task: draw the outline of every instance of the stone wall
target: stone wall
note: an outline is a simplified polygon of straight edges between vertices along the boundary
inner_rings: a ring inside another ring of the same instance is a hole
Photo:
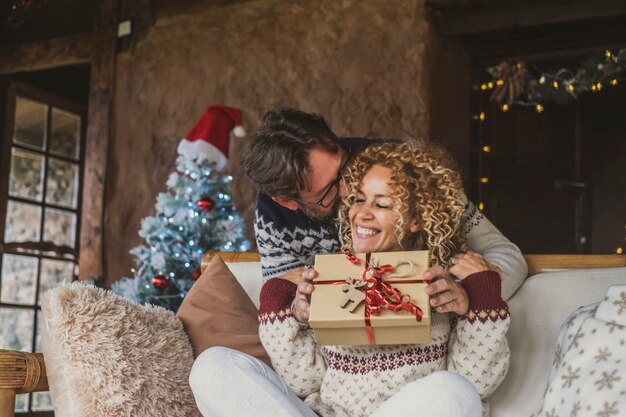
[[[422,0],[397,0],[390,2],[379,0],[258,0],[225,5],[208,2],[179,13],[156,16],[154,24],[138,36],[129,49],[117,56],[113,136],[110,148],[105,207],[105,270],[108,283],[128,274],[134,261],[127,251],[141,242],[137,232],[142,218],[153,213],[156,194],[165,189],[165,180],[173,169],[178,141],[193,125],[208,104],[219,103],[243,109],[245,127],[249,132],[255,129],[265,111],[279,105],[285,105],[323,114],[339,135],[394,136],[405,138],[430,135],[450,147],[465,168],[469,148],[467,126],[469,108],[463,109],[464,102],[453,97],[463,88],[469,73],[468,60],[454,43],[436,38]],[[246,223],[248,236],[252,239],[252,220],[256,191],[235,166],[242,140],[232,139],[231,171],[235,178],[233,195]],[[452,107],[432,112],[431,103]]]

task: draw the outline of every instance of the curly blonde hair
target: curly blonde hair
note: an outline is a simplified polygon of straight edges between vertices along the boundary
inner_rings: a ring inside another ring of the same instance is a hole
[[[440,264],[446,267],[453,256],[464,248],[464,239],[462,235],[462,219],[465,203],[465,197],[459,173],[452,168],[451,160],[445,151],[431,143],[419,140],[414,142],[390,143],[370,146],[356,157],[344,178],[348,194],[341,201],[338,214],[339,234],[341,242],[344,247],[352,248],[352,238],[349,217],[349,210],[356,197],[364,175],[376,164],[390,169],[392,173],[393,189],[392,198],[394,202],[392,207],[397,219],[396,227],[398,242],[407,250],[429,250],[431,264]],[[404,222],[403,212],[411,218],[417,219],[420,228],[418,232],[408,234],[405,239],[403,230]]]

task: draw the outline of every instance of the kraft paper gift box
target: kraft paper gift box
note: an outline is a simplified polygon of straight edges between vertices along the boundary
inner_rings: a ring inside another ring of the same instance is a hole
[[[360,261],[358,266],[351,262],[345,254],[337,255],[316,255],[314,267],[318,274],[314,281],[315,288],[311,297],[309,324],[313,329],[317,343],[321,345],[366,345],[371,344],[365,316],[365,300],[352,312],[351,310],[355,303],[345,300],[358,299],[359,295],[350,292],[357,290],[347,284],[350,279],[362,279],[367,254],[354,254]],[[428,267],[428,251],[405,251],[401,252],[373,253],[368,255],[380,266],[387,265],[398,267],[393,271],[383,275],[383,280],[402,293],[410,296],[411,302],[419,307],[422,312],[421,321],[417,320],[415,314],[405,310],[393,311],[383,308],[380,315],[370,315],[369,321],[375,345],[392,344],[422,344],[430,341],[430,315],[429,298],[424,289],[428,284],[423,282],[423,273]],[[363,291],[367,287],[362,286],[358,291]]]

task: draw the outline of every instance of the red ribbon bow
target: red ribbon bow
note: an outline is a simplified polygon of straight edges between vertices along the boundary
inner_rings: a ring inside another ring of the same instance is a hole
[[[350,262],[356,265],[363,265],[364,269],[362,277],[368,284],[365,291],[365,312],[364,316],[369,342],[372,346],[375,342],[373,331],[370,320],[371,315],[377,316],[381,314],[383,308],[393,311],[399,311],[404,310],[408,311],[415,316],[417,321],[421,321],[423,316],[423,312],[418,306],[411,302],[411,297],[407,294],[403,295],[401,291],[392,287],[391,283],[406,283],[423,282],[419,280],[384,281],[384,275],[394,270],[393,266],[387,265],[372,267],[370,265],[371,253],[366,254],[366,259],[365,264],[358,258],[348,250],[341,250]]]

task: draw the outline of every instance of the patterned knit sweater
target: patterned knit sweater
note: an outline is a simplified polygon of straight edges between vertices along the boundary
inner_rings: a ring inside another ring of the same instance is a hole
[[[340,250],[337,232],[333,220],[325,222],[310,218],[299,210],[293,211],[279,205],[267,195],[261,192],[257,200],[255,220],[255,233],[258,250],[261,256],[262,271],[264,281],[279,276],[292,269],[313,265],[315,254],[329,254],[336,253]],[[507,239],[472,203],[468,201],[463,218],[467,249],[480,253],[489,262],[501,268],[502,272],[502,286],[504,299],[508,299],[524,281],[528,272],[525,261],[518,247]],[[361,138],[342,138],[341,145],[347,149],[356,150],[363,148],[373,141]]]
[[[315,342],[313,330],[297,321],[290,310],[296,291],[295,284],[279,278],[271,279],[262,286],[259,313],[260,322],[259,335],[274,368],[291,389],[322,416],[344,416],[348,417],[367,416],[408,383],[438,370],[455,371],[474,384],[483,400],[487,398],[504,378],[509,364],[509,350],[506,335],[509,324],[508,306],[501,298],[500,278],[496,272],[487,271],[471,275],[462,281],[470,300],[470,313],[457,319],[456,326],[451,323],[451,314],[432,313],[431,322],[431,343],[419,345],[341,346],[318,346]],[[485,415],[488,415],[488,407],[484,400]]]

